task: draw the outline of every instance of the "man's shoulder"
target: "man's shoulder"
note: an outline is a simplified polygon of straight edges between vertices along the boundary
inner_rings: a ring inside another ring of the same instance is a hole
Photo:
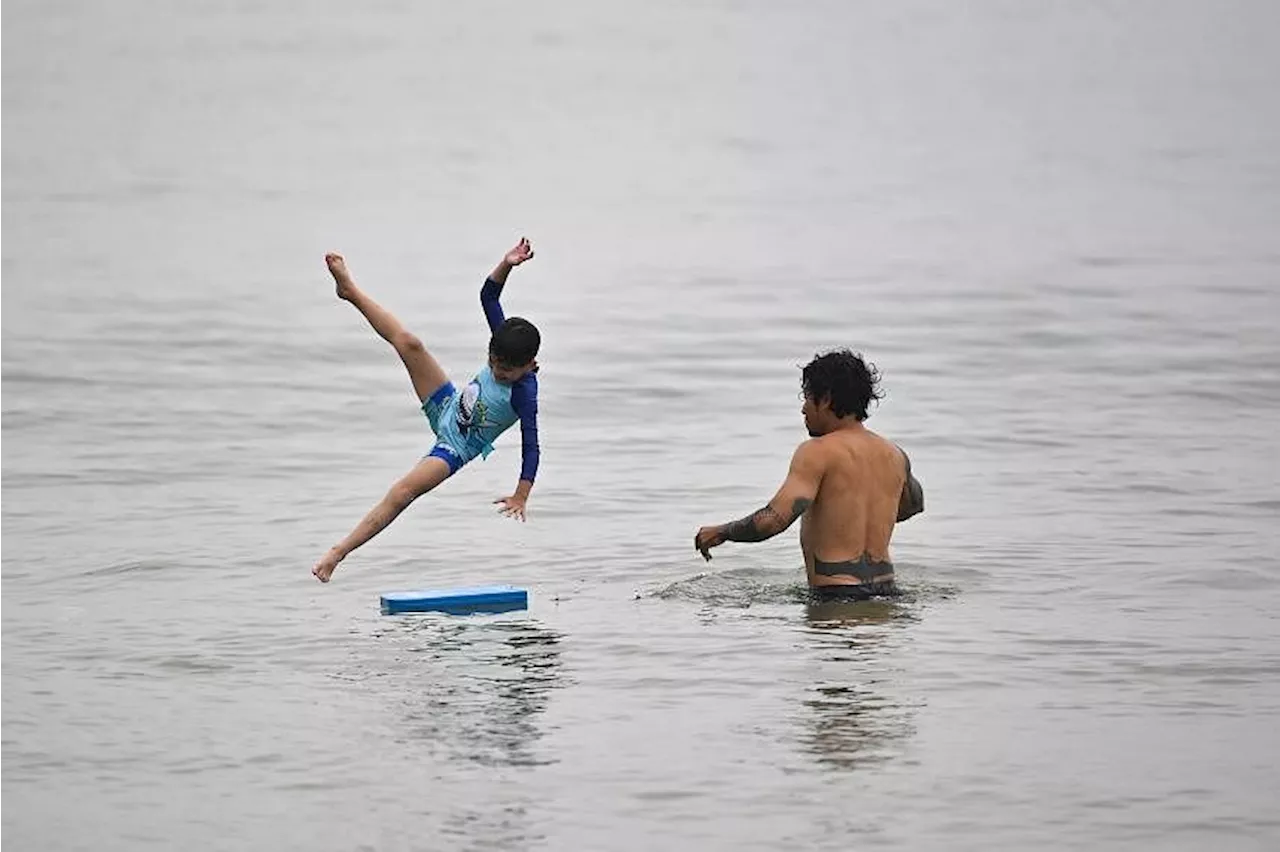
[[[863,445],[876,450],[874,451],[883,452],[897,456],[905,456],[905,454],[899,446],[893,441],[880,434],[869,429],[862,431],[862,440],[867,442]]]
[[[832,453],[833,448],[828,436],[819,436],[807,439],[799,444],[793,454],[793,462],[825,466]]]
[[[877,457],[884,453],[892,454],[895,458],[905,455],[897,444],[870,430],[866,430],[853,434],[843,431],[837,431],[807,439],[797,447],[796,456],[803,454],[816,462],[835,463],[848,460],[852,457]]]

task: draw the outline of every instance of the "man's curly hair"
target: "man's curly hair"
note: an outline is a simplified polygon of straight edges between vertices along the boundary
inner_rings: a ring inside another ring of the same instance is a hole
[[[818,355],[802,369],[802,388],[805,396],[817,403],[829,400],[833,414],[842,417],[852,414],[859,421],[867,420],[869,402],[883,398],[878,386],[880,377],[875,366],[864,361],[861,355],[846,349],[839,349]]]

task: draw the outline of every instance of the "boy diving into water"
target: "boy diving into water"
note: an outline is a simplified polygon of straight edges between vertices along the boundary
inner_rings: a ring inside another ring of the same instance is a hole
[[[410,333],[395,316],[374,301],[355,284],[340,254],[326,254],[325,261],[336,283],[337,296],[356,307],[376,332],[394,348],[407,370],[415,392],[437,440],[430,453],[394,485],[345,538],[327,552],[311,572],[322,582],[328,582],[338,563],[380,532],[418,497],[430,491],[477,456],[488,457],[498,436],[519,420],[522,434],[522,469],[515,493],[497,501],[505,515],[524,520],[526,504],[539,466],[536,359],[541,337],[534,324],[520,317],[505,318],[499,298],[510,271],[535,255],[527,239],[523,239],[501,259],[481,288],[481,303],[491,331],[488,361],[460,393],[419,338]]]

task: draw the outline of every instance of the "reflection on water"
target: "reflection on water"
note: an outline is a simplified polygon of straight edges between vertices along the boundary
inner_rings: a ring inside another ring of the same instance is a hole
[[[822,632],[850,630],[875,625],[884,625],[896,619],[913,619],[912,615],[903,602],[906,598],[905,593],[902,598],[891,600],[876,599],[863,601],[820,601],[806,596],[806,620],[811,630]]]
[[[532,620],[453,619],[437,616],[390,619],[374,638],[380,640],[375,652],[384,666],[372,674],[394,693],[392,704],[399,708],[399,742],[415,741],[452,759],[488,765],[531,766],[555,761],[536,752],[543,733],[539,723],[553,690],[564,685],[559,634]]]
[[[466,849],[508,850],[515,849],[527,849],[546,840],[545,834],[530,825],[530,810],[535,806],[525,801],[513,801],[497,805],[487,800],[483,805],[475,807],[464,806],[452,808],[442,828],[439,845],[431,844],[410,848],[459,850]]]
[[[803,683],[798,703],[804,710],[799,740],[805,753],[825,769],[850,770],[881,763],[897,755],[903,743],[914,731],[914,708],[899,693],[895,660],[909,636],[908,628],[919,619],[922,606],[935,599],[949,597],[955,590],[918,577],[921,566],[911,566],[900,597],[862,601],[819,601],[812,598],[801,574],[791,569],[744,568],[701,573],[663,587],[653,595],[661,599],[699,604],[702,621],[714,621],[717,613],[759,607],[771,613],[780,608],[801,610],[804,616],[797,622],[812,674]]]
[[[910,609],[899,600],[874,600],[857,602],[809,600],[806,605],[805,630],[817,652],[817,674],[802,700],[805,730],[799,736],[804,749],[822,768],[851,770],[882,762],[896,755],[901,742],[914,732],[912,708],[894,694],[885,671],[893,666],[893,657],[908,625],[916,620]]]

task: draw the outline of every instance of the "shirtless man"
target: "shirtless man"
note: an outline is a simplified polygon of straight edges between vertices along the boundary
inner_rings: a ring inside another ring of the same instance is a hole
[[[910,472],[910,461],[900,448],[864,427],[870,402],[880,398],[878,373],[859,356],[845,349],[816,356],[802,371],[803,415],[810,439],[798,445],[786,479],[770,503],[747,517],[726,524],[701,527],[695,536],[695,548],[709,561],[711,549],[727,541],[754,542],[774,537],[802,517],[800,539],[811,595],[818,600],[859,600],[898,593],[888,547],[895,524],[923,511],[923,490]]]

